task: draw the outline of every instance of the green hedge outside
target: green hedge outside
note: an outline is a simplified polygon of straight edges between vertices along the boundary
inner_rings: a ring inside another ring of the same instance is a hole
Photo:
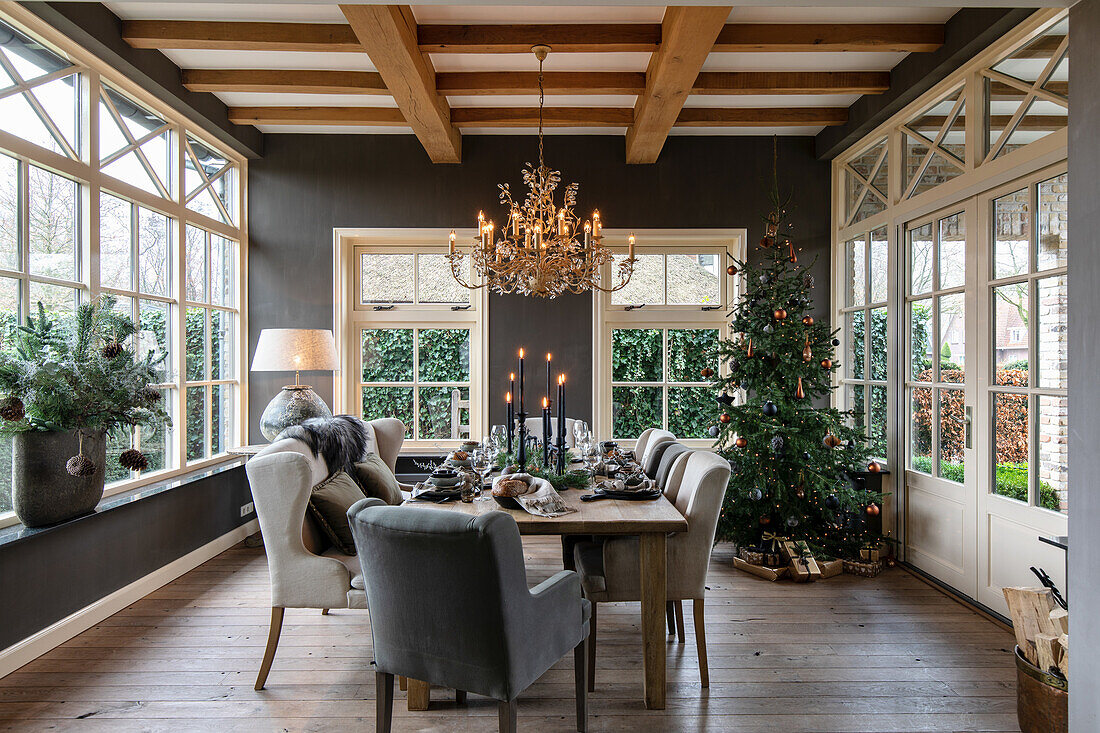
[[[1026,503],[1028,502],[1028,465],[1020,463],[997,464],[994,493]],[[1039,506],[1055,511],[1060,511],[1060,498],[1056,490],[1046,482],[1040,481],[1040,499]],[[945,479],[961,483],[965,480],[965,465],[960,463],[940,462],[940,476]],[[911,458],[911,466],[913,470],[932,474],[932,458],[927,456],[920,456]]]

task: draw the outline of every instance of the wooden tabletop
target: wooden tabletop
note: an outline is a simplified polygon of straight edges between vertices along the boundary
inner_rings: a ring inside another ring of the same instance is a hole
[[[654,500],[639,501],[608,499],[585,503],[579,498],[591,491],[570,489],[560,493],[568,505],[579,510],[563,516],[551,518],[534,516],[524,511],[504,508],[493,499],[468,503],[454,501],[441,504],[412,501],[406,502],[405,506],[438,508],[476,516],[492,511],[502,511],[512,515],[523,535],[606,534],[638,535],[643,533],[687,531],[688,522],[663,495]]]

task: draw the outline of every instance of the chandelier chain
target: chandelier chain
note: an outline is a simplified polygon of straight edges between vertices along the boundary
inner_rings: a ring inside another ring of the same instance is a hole
[[[538,78],[539,94],[539,112],[538,135],[539,165],[541,171],[544,167],[544,154],[543,131],[544,122],[543,118],[544,100],[544,81],[543,66],[544,62],[541,58],[539,61],[539,74]]]

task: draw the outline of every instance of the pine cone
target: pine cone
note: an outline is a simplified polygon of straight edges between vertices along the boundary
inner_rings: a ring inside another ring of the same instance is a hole
[[[152,387],[145,387],[141,393],[141,399],[145,402],[151,405],[157,404],[161,401],[162,395],[160,391]]]
[[[95,473],[96,468],[94,463],[90,459],[83,455],[78,454],[70,458],[66,464],[66,469],[69,474],[73,476],[80,477],[89,476]]]
[[[18,398],[13,396],[3,399],[0,403],[0,417],[8,421],[17,421],[22,420],[25,416],[25,404]]]
[[[116,341],[106,343],[102,348],[101,352],[104,358],[111,359],[115,358],[123,352],[123,346]]]
[[[129,470],[140,471],[147,469],[149,464],[147,457],[139,450],[131,448],[122,452],[118,459],[121,466]]]

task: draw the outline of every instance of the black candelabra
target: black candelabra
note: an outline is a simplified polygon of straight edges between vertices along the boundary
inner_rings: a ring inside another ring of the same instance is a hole
[[[526,454],[527,448],[527,431],[526,422],[527,414],[523,407],[521,401],[521,410],[517,413],[518,423],[518,436],[517,457],[516,462],[518,467],[518,471],[522,472],[526,470],[527,458]]]

